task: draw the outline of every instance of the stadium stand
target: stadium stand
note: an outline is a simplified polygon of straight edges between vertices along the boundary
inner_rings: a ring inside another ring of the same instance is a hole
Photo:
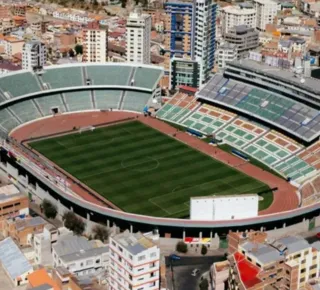
[[[111,108],[114,109],[119,109],[121,95],[123,91],[121,90],[94,90],[94,96],[96,107],[96,109],[106,110]]]
[[[86,68],[86,73],[87,77],[91,80],[91,84],[94,85],[115,85],[115,84],[123,86],[129,85],[130,81],[131,81],[129,78],[134,68],[132,66],[118,65],[107,66],[95,65],[88,65]]]
[[[10,94],[10,96],[15,97],[17,97],[37,92],[41,90],[40,86],[36,78],[36,76],[29,72],[22,72],[24,73],[11,74],[0,78],[0,87],[2,92],[6,92]]]
[[[19,125],[21,125],[20,124],[16,118],[6,109],[2,109],[1,111],[0,109],[0,125],[6,132],[10,132],[11,130]]]
[[[27,100],[11,105],[9,108],[17,117],[22,123],[37,119],[42,117],[40,113],[36,107],[32,100]]]
[[[298,156],[310,165],[314,166],[315,168],[319,170],[320,168],[320,143],[319,141],[309,147],[303,152],[300,154]]]
[[[244,112],[251,116],[264,120],[271,124],[275,125],[308,142],[320,135],[320,112],[308,106],[280,95],[271,93],[262,89],[259,89],[249,85],[245,85],[224,77],[217,73],[198,94],[197,96],[203,99],[209,100],[215,103],[222,104],[230,108],[236,109],[240,112]]]
[[[63,94],[67,107],[68,111],[76,111],[89,110],[93,109],[93,105],[90,93],[90,91],[76,91],[74,92],[67,92]]]
[[[146,104],[151,97],[152,96],[150,93],[133,91],[126,91],[124,96],[123,103],[121,108],[122,110],[126,110],[133,111],[142,112]]]
[[[134,86],[151,89],[154,87],[158,80],[160,76],[161,71],[153,69],[141,67],[137,67],[135,73],[133,77],[134,81]]]
[[[66,111],[66,109],[62,101],[61,94],[53,94],[55,95],[44,96],[46,97],[41,97],[34,99],[35,101],[39,106],[43,115],[46,116],[51,115],[53,114],[52,109],[54,108],[58,108],[58,110],[61,114],[62,113]]]
[[[44,73],[40,77],[43,83],[49,85],[49,89],[56,89],[68,87],[75,87],[82,86],[84,85],[83,80],[82,71],[81,67],[77,67],[74,66],[70,67],[65,67],[61,70],[59,67],[51,69],[46,69]]]

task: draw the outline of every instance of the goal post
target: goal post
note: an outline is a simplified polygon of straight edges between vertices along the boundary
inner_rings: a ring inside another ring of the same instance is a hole
[[[83,127],[80,127],[78,131],[81,135],[82,132],[90,131],[94,131],[95,129],[95,127],[93,126],[87,126]]]

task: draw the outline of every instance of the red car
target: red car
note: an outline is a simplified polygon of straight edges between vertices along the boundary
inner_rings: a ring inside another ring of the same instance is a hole
[[[316,234],[316,236],[319,240],[320,239],[320,232]]]

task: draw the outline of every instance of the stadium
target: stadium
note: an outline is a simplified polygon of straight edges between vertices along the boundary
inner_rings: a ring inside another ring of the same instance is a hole
[[[68,209],[87,219],[134,230],[149,231],[157,229],[161,235],[169,234],[173,237],[223,234],[231,230],[266,229],[291,225],[317,216],[319,212],[320,175],[319,136],[320,132],[319,93],[317,82],[310,78],[302,82],[294,74],[274,71],[248,60],[230,62],[223,73],[214,75],[204,87],[194,95],[182,89],[166,102],[162,103],[159,82],[163,74],[162,69],[154,66],[110,63],[102,64],[80,64],[52,66],[38,72],[21,71],[0,77],[0,132],[2,140],[0,155],[0,168],[19,188],[28,193],[31,200],[38,202],[46,197],[57,203],[60,215]],[[197,221],[189,219],[190,198],[213,195],[218,196],[250,194],[255,192],[260,196],[258,217],[218,221]]]

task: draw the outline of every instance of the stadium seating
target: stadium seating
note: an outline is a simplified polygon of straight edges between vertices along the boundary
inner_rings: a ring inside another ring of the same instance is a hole
[[[25,100],[27,101],[22,101],[18,103],[14,104],[9,107],[11,111],[15,112],[14,113],[23,123],[26,122],[37,119],[42,117],[40,113],[34,104],[32,100]]]
[[[209,82],[198,94],[199,97],[209,100],[246,113],[251,116],[253,115],[266,121],[284,128],[289,132],[306,140],[310,140],[319,134],[320,128],[320,115],[318,111],[308,106],[290,99],[283,96],[274,94],[266,90],[259,89],[249,85],[241,83],[225,78],[221,75],[217,73]]]
[[[50,86],[49,89],[57,89],[67,87],[73,87],[82,86],[84,85],[82,73],[82,68],[80,67],[66,67],[62,68],[56,67],[58,68],[44,70],[46,71],[41,76],[42,81]]]
[[[160,70],[153,69],[141,67],[137,67],[135,73],[133,77],[134,81],[134,86],[141,87],[145,88],[152,89],[155,85],[160,76],[161,72]]]
[[[96,109],[105,110],[112,108],[113,109],[119,109],[120,103],[120,98],[123,91],[121,90],[94,90],[94,96]]]
[[[306,149],[305,151],[299,154],[299,157],[309,164],[310,165],[311,165],[317,169],[319,170],[320,168],[320,143],[319,141],[314,144]]]
[[[268,129],[252,122],[249,123],[246,119],[242,118],[236,118],[233,122],[226,126],[216,134],[216,138],[238,149],[241,149],[248,145],[268,131]]]
[[[0,87],[2,92],[7,92],[13,97],[17,97],[37,92],[41,90],[40,86],[36,77],[36,76],[29,72],[22,72],[24,73],[12,74],[2,77],[0,77]]]
[[[7,100],[7,99],[0,91],[0,103],[1,103]]]
[[[134,91],[126,91],[124,97],[122,107],[121,109],[131,111],[142,112],[149,99],[151,98],[151,93],[138,92]]]
[[[91,98],[90,91],[76,91],[74,92],[68,92],[63,94],[67,105],[68,111],[74,111],[89,110],[93,109],[93,104]]]
[[[51,95],[43,97],[36,98],[35,101],[39,106],[44,116],[52,115],[53,114],[52,111],[53,108],[58,108],[58,110],[61,114],[62,113],[66,111],[66,109],[62,101],[61,95],[59,94],[53,94],[55,95]]]
[[[132,72],[133,68],[132,66],[116,65],[109,66],[93,65],[88,65],[86,68],[86,72],[87,76],[91,81],[92,86],[93,85],[119,85],[124,86],[129,85],[131,80],[129,78]]]
[[[0,112],[0,126],[4,128],[7,132],[9,132],[20,124],[14,116],[6,109],[1,109]]]
[[[179,92],[157,112],[157,117],[166,120],[177,123],[182,125],[179,121],[183,120],[186,116],[192,112],[196,107],[200,106],[200,102],[199,104],[194,97]]]

